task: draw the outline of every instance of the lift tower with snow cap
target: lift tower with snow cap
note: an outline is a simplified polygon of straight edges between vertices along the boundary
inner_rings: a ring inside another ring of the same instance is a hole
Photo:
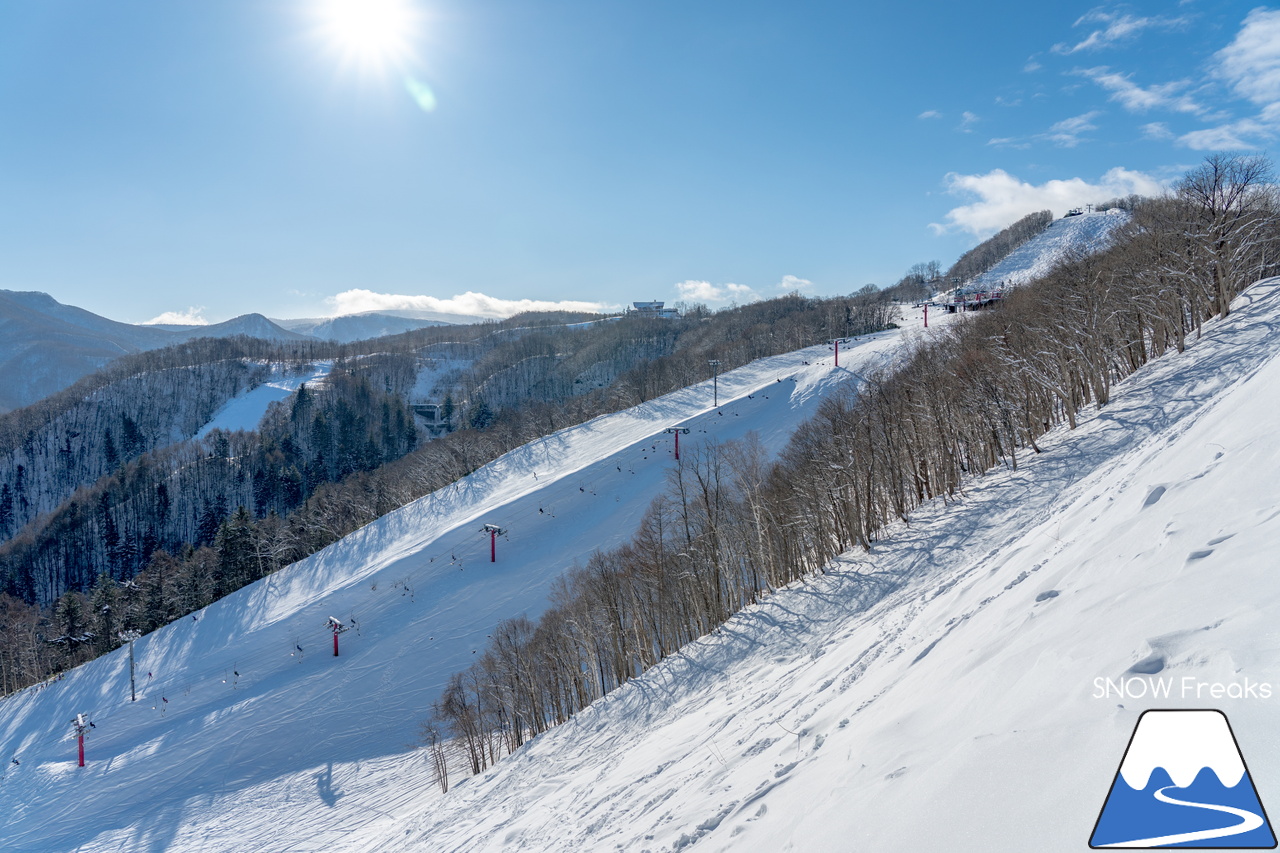
[[[505,534],[506,530],[496,525],[486,523],[482,528],[481,532],[486,532],[490,534],[491,546],[491,562],[496,562],[496,539],[497,535]]]
[[[339,642],[338,638],[339,634],[344,632],[350,628],[336,617],[330,616],[327,621],[327,626],[333,633],[333,652],[334,656],[339,656]]]
[[[78,749],[78,767],[85,767],[84,739],[87,729],[93,726],[92,722],[88,720],[84,713],[78,713],[75,718],[71,721],[77,735]]]

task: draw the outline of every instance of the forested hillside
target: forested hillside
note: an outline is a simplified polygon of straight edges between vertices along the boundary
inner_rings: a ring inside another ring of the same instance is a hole
[[[115,647],[120,630],[148,631],[317,550],[387,512],[462,476],[504,452],[541,435],[711,377],[713,358],[722,372],[762,356],[886,327],[892,312],[889,301],[871,288],[850,298],[818,300],[792,296],[714,313],[696,307],[677,321],[628,316],[606,320],[575,315],[525,315],[497,324],[428,328],[363,344],[207,342],[132,357],[40,404],[2,418],[0,509],[9,494],[9,538],[0,547],[17,680],[17,686]],[[214,431],[192,440],[217,409],[274,372],[305,369],[320,359],[334,360],[326,379],[270,406],[254,432]],[[442,405],[452,430],[431,441],[415,427],[410,404],[426,401]],[[53,479],[35,490],[31,471]]]
[[[1053,221],[1053,213],[1048,210],[1043,210],[1025,216],[965,253],[948,270],[945,277],[949,280],[958,279],[961,284],[987,271],[1012,252],[1048,227]]]

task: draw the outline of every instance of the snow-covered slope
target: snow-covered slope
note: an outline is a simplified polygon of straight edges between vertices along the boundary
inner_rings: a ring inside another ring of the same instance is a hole
[[[1273,548],[1280,535],[1280,450],[1273,436],[1280,375],[1280,278],[1254,286],[1184,354],[1152,363],[1119,389],[1110,405],[1077,428],[1043,441],[1044,453],[976,483],[961,502],[928,505],[870,554],[850,553],[826,575],[783,591],[477,777],[391,809],[403,822],[383,821],[354,833],[351,850],[741,850],[1008,851],[1084,849],[1139,715],[1148,708],[1218,708],[1228,715],[1264,805],[1280,803],[1280,591]],[[362,788],[360,774],[333,778],[334,791]]]
[[[976,277],[970,285],[990,287],[1001,285],[1012,286],[1023,284],[1047,273],[1051,268],[1073,252],[1094,253],[1108,246],[1115,230],[1129,220],[1129,215],[1120,209],[1101,212],[1090,212],[1067,217],[1052,222],[1047,229],[1016,249],[985,273]]]
[[[284,364],[272,364],[272,378],[258,386],[242,393],[228,401],[196,434],[195,439],[202,439],[215,429],[231,431],[242,430],[251,431],[256,429],[271,403],[285,400],[305,383],[316,383],[327,377],[332,368],[333,361],[321,361],[297,371],[294,365]]]
[[[0,700],[0,837],[6,850],[312,850],[326,838],[343,850],[355,830],[392,810],[397,798],[421,794],[421,758],[411,751],[419,724],[450,674],[467,665],[497,622],[510,616],[541,613],[552,581],[573,563],[630,537],[673,463],[668,426],[688,425],[687,448],[756,431],[767,448],[777,450],[829,392],[893,357],[902,333],[889,331],[842,348],[839,370],[824,346],[767,359],[719,376],[720,408],[713,409],[709,382],[558,433],[507,454],[461,481],[361,529],[338,544],[135,643],[138,702],[129,702],[129,658],[125,648],[72,672],[65,679]],[[69,721],[79,712],[92,717],[87,768],[78,769]],[[342,635],[341,657],[333,657],[327,617],[338,616],[356,628]],[[486,521],[507,529],[490,564]],[[351,786],[357,777],[375,783],[359,797]]]
[[[502,609],[542,600],[539,573],[596,534],[602,546],[627,534],[639,513],[609,513],[667,463],[653,431],[693,412],[694,436],[728,434],[762,411],[770,424],[840,376],[828,366],[776,362],[740,373],[723,417],[680,395],[517,451],[464,485],[371,526],[299,566],[137,644],[146,701],[127,703],[127,659],[119,652],[56,683],[0,702],[0,759],[21,758],[0,781],[0,834],[14,850],[686,850],[1026,851],[1084,849],[1139,715],[1148,708],[1219,708],[1227,714],[1263,804],[1280,802],[1280,587],[1272,551],[1280,533],[1280,454],[1273,427],[1280,385],[1280,278],[1254,286],[1185,353],[1153,362],[1120,387],[1105,410],[1041,442],[1044,452],[975,483],[961,501],[925,506],[869,554],[849,553],[825,575],[782,591],[488,770],[439,794],[423,755],[405,752],[438,678],[466,660]],[[87,768],[76,769],[68,721],[77,710],[95,713]],[[356,615],[361,629],[343,635],[343,658],[332,658],[321,623],[326,615]],[[513,534],[489,565],[481,520],[508,524]],[[885,335],[849,354],[874,363],[892,350]]]

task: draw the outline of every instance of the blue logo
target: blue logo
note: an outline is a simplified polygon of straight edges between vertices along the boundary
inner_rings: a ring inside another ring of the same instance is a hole
[[[1218,710],[1147,710],[1139,719],[1090,838],[1090,848],[1203,848],[1274,849],[1278,844],[1226,716]]]

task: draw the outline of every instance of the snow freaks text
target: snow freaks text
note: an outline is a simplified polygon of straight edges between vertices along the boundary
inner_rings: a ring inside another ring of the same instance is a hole
[[[1099,699],[1117,698],[1122,699],[1194,699],[1199,700],[1222,699],[1271,699],[1274,691],[1273,684],[1246,679],[1230,682],[1213,682],[1201,680],[1193,676],[1173,677],[1136,676],[1113,678],[1098,677],[1093,680],[1092,698]]]

